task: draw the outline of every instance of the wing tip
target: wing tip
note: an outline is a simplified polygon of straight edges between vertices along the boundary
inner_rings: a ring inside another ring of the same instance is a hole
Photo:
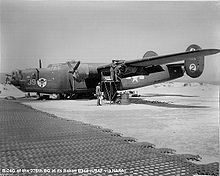
[[[216,54],[220,52],[220,49],[212,49],[214,55],[215,54]]]
[[[203,50],[208,54],[206,55],[211,55],[216,54],[220,52],[220,49],[201,49]]]
[[[218,54],[220,51],[220,49],[216,49],[217,51]]]

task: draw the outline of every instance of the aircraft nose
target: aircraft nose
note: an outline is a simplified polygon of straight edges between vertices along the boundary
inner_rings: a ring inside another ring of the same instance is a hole
[[[18,75],[18,71],[14,70],[13,72],[12,70],[11,77],[9,79],[10,83],[14,85],[15,86],[19,86],[19,80]]]

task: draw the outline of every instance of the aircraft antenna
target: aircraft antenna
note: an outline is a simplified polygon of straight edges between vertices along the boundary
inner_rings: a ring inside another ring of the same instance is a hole
[[[39,68],[42,68],[42,62],[40,58],[39,61]]]

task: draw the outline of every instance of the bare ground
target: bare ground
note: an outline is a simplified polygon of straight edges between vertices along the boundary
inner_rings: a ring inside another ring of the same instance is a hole
[[[140,141],[147,141],[156,145],[156,147],[162,147],[173,148],[179,153],[199,154],[203,158],[201,162],[203,163],[214,162],[219,162],[219,113],[218,96],[219,90],[218,86],[208,85],[198,85],[184,86],[178,83],[171,84],[162,85],[157,87],[153,86],[137,90],[144,96],[139,98],[142,100],[137,103],[132,103],[129,105],[111,105],[107,102],[103,102],[103,107],[96,107],[96,100],[65,100],[43,101],[28,102],[26,103],[37,109],[68,119],[76,120],[112,129],[116,132],[122,133],[125,136],[133,137]]]

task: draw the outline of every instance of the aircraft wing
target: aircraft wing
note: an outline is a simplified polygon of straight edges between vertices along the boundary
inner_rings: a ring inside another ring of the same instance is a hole
[[[140,67],[148,67],[153,66],[166,64],[181,61],[186,60],[188,59],[201,57],[211,55],[220,52],[220,50],[218,49],[202,49],[198,50],[192,51],[187,51],[179,53],[165,55],[148,57],[147,58],[132,60],[128,61],[124,61],[124,64],[127,66]],[[99,67],[98,69],[102,70],[108,68],[112,65],[110,64]]]
[[[126,65],[135,66],[142,66],[146,67],[154,65],[160,65],[169,63],[176,62],[189,59],[191,58],[195,58],[210,55],[215,54],[219,52],[220,52],[220,50],[216,49],[200,49],[202,50],[189,51],[173,54],[159,56],[149,57],[151,58],[142,59],[127,61],[125,63]]]

